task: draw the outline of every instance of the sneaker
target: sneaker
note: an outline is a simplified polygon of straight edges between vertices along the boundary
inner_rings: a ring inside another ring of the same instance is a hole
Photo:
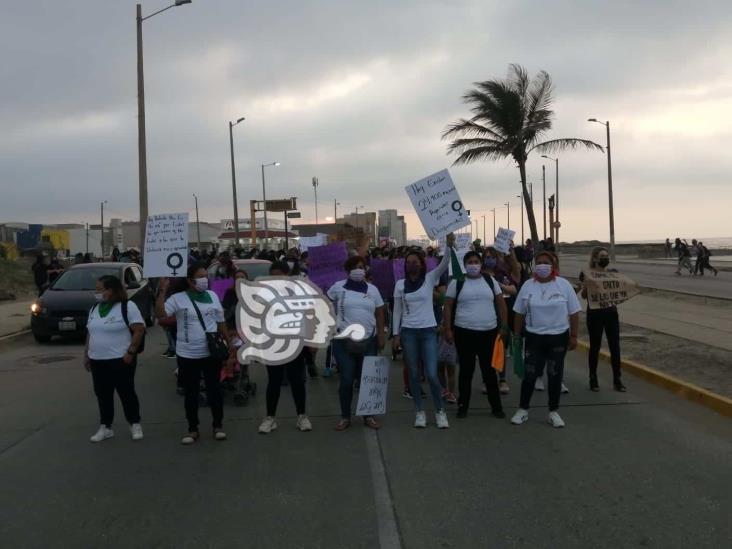
[[[457,403],[457,398],[454,393],[450,392],[446,392],[448,393],[444,396],[444,400],[448,403],[453,404]]]
[[[223,441],[228,439],[227,434],[221,429],[215,429],[214,432],[214,439],[217,441]]]
[[[409,399],[413,399],[413,397],[409,389],[407,388],[405,388],[402,394],[402,397]]]
[[[499,390],[500,394],[509,394],[510,390],[509,386],[505,380],[503,380],[499,382]]]
[[[131,435],[132,440],[135,441],[142,440],[143,438],[143,432],[140,423],[136,423],[131,425],[130,429]]]
[[[543,378],[539,377],[538,377],[535,382],[535,390],[540,391],[544,391],[545,389]]]
[[[199,433],[197,432],[190,432],[181,439],[181,443],[184,445],[191,445],[195,443],[198,439],[199,437]]]
[[[591,375],[590,377],[589,384],[590,390],[594,392],[599,392],[599,385],[598,380],[596,375]]]
[[[312,425],[309,419],[306,414],[302,414],[297,416],[296,426],[299,431],[304,432],[312,431]]]
[[[327,367],[325,367],[323,372],[322,377],[327,378],[329,378],[333,376],[333,368]]]
[[[529,417],[529,411],[524,409],[519,408],[511,419],[511,423],[515,425],[520,425],[528,421]]]
[[[438,429],[445,429],[449,428],[449,424],[448,420],[447,415],[443,409],[435,413],[435,418]]]
[[[426,415],[424,411],[421,411],[416,413],[416,415],[414,425],[415,428],[426,428],[427,425],[426,420]]]
[[[176,352],[171,350],[169,350],[162,354],[162,356],[165,358],[170,359],[176,358]]]
[[[505,418],[506,416],[505,412],[502,409],[500,410],[493,411],[491,412],[493,417],[501,419]]]
[[[621,381],[617,380],[614,383],[614,390],[618,392],[626,392],[627,390],[623,383]]]
[[[313,363],[313,365],[308,365],[307,369],[308,373],[308,375],[312,378],[317,378],[318,376],[318,372],[316,367]]]
[[[565,423],[560,416],[556,411],[551,411],[548,415],[547,421],[555,428],[561,428],[565,427]]]
[[[564,394],[568,394],[569,392],[569,390],[567,386],[566,386],[563,381],[561,384],[561,393]]]
[[[277,424],[275,418],[271,416],[266,416],[262,421],[257,431],[261,434],[267,434],[277,429]]]
[[[90,437],[90,442],[97,443],[102,441],[113,437],[114,433],[112,429],[108,428],[104,425],[100,425],[99,429],[94,435]]]

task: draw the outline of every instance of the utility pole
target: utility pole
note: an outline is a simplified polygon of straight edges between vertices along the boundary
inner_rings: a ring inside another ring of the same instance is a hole
[[[610,256],[613,261],[615,260],[615,240],[614,217],[614,203],[613,196],[612,173],[610,137],[610,124],[608,120],[606,123],[607,149],[608,169],[608,184],[609,206],[610,241]]]
[[[101,255],[102,261],[104,258],[104,204],[108,202],[103,200],[100,204],[101,218],[100,228],[101,242]]]
[[[146,131],[144,89],[143,53],[142,22],[143,21],[141,4],[136,4],[136,11],[137,41],[137,81],[138,103],[138,169],[139,191],[139,212],[140,248],[144,255],[146,225],[148,214],[148,196],[147,173],[146,146]],[[103,255],[103,245],[102,247],[102,257]]]
[[[312,184],[314,189],[315,203],[315,224],[318,225],[318,209],[317,192],[317,188],[319,183],[317,177],[313,177],[312,180]]]
[[[543,194],[543,239],[546,240],[547,236],[547,209],[546,186],[546,178],[545,165],[542,165],[542,172]]]
[[[493,214],[493,232],[494,238],[495,240],[496,230],[496,208],[491,209],[491,210]]]
[[[246,119],[242,117],[235,122],[228,121],[230,140],[230,153],[232,181],[233,202],[234,222],[235,242],[235,246],[239,246],[240,242],[240,237],[238,217],[238,205],[235,170],[234,150],[233,137],[233,127]],[[199,250],[200,248],[200,242],[199,244]]]
[[[505,205],[507,208],[507,229],[511,230],[510,229],[510,202],[505,203]]]
[[[337,208],[338,204],[336,199],[334,199],[334,223],[337,223]]]
[[[483,246],[486,246],[486,216],[484,215],[482,215],[483,227]]]
[[[517,195],[517,196],[520,200],[521,214],[521,240],[523,246],[524,240],[524,217],[523,208],[524,204],[523,193],[521,195]]]
[[[86,252],[88,255],[89,251],[89,223],[86,223]]]
[[[197,244],[198,250],[200,253],[201,249],[200,225],[199,219],[198,200],[196,194],[193,194],[195,201],[196,224],[197,232]],[[238,245],[238,231],[235,237]]]

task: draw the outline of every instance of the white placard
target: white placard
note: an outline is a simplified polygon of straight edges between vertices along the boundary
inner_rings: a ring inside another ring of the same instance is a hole
[[[463,204],[447,169],[438,172],[405,187],[413,206],[418,215],[428,237],[433,240],[448,234],[460,228],[470,225],[471,221]]]
[[[497,235],[495,237],[495,241],[493,247],[499,252],[506,254],[509,254],[511,242],[515,235],[515,231],[508,229],[503,228],[499,228]]]
[[[472,243],[472,235],[469,233],[460,233],[455,235],[454,252],[463,275],[466,272],[463,261],[465,255],[470,251]],[[452,260],[449,264],[449,275],[450,277],[454,276],[453,271],[453,263]]]
[[[146,228],[144,256],[144,273],[146,278],[161,277],[185,277],[188,264],[188,213],[174,213],[172,214],[160,214],[148,216]]]
[[[299,237],[299,248],[301,252],[305,252],[308,248],[312,247],[323,246],[328,244],[328,234],[318,233],[312,237]]]
[[[356,416],[382,415],[386,413],[386,405],[388,385],[389,361],[386,357],[380,356],[365,356],[363,362],[359,395],[356,411]]]

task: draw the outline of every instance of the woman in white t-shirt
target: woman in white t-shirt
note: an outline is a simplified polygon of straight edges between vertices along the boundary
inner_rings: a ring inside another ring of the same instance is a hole
[[[205,266],[201,262],[189,266],[187,273],[187,289],[173,294],[166,300],[165,296],[169,283],[168,279],[161,279],[155,306],[156,316],[160,319],[175,315],[177,328],[176,352],[178,365],[178,376],[184,392],[185,411],[188,424],[188,432],[181,440],[182,444],[187,445],[195,443],[199,437],[199,420],[198,416],[200,381],[202,374],[205,382],[207,400],[213,417],[213,430],[215,440],[221,441],[226,440],[227,436],[223,429],[223,397],[220,385],[220,372],[222,364],[210,356],[206,333],[214,333],[218,331],[228,342],[229,350],[229,361],[234,361],[236,351],[225,323],[224,312],[218,297],[213,291],[208,290],[208,278]],[[199,317],[199,311],[203,321],[203,325]]]
[[[112,425],[114,414],[114,391],[118,394],[122,403],[125,416],[131,427],[131,436],[134,441],[144,438],[140,423],[140,408],[134,385],[136,366],[136,356],[145,332],[145,325],[141,314],[134,302],[128,301],[126,291],[119,278],[106,274],[97,281],[95,297],[98,303],[90,310],[87,325],[87,335],[85,351],[85,368],[92,373],[94,391],[97,397],[100,411],[100,426],[97,432],[90,438],[90,442],[100,442],[114,436]]]
[[[426,416],[422,406],[419,363],[423,363],[425,376],[429,383],[435,409],[435,420],[438,428],[449,428],[449,423],[444,408],[441,385],[437,374],[438,356],[436,324],[433,303],[433,291],[443,273],[447,270],[451,257],[451,248],[454,242],[454,235],[450,233],[447,237],[447,246],[441,262],[434,270],[427,272],[425,260],[421,253],[413,251],[408,252],[405,258],[405,278],[396,282],[394,292],[393,329],[393,346],[396,350],[403,346],[405,361],[409,370],[411,392],[414,400],[416,415],[414,426],[418,428],[426,428]]]
[[[483,275],[480,254],[471,250],[463,258],[467,276],[461,281],[453,279],[448,286],[443,314],[443,331],[448,342],[455,342],[460,365],[458,381],[459,389],[457,418],[465,418],[469,407],[472,387],[472,381],[477,355],[493,416],[499,418],[505,418],[500,396],[497,376],[491,365],[493,350],[496,338],[499,333],[508,333],[506,304],[499,284],[491,275]]]
[[[384,303],[378,289],[373,285],[365,281],[365,260],[359,256],[349,257],[343,268],[348,274],[348,279],[337,282],[328,289],[327,295],[334,303],[337,321],[337,331],[340,332],[349,325],[360,324],[365,330],[368,339],[358,342],[347,339],[335,339],[332,343],[333,347],[332,351],[340,369],[340,378],[339,393],[341,412],[341,418],[335,428],[336,431],[345,431],[351,424],[351,410],[354,382],[360,371],[365,356],[375,356],[385,345],[384,330]],[[373,429],[377,429],[381,426],[373,416],[364,416],[364,424]]]
[[[521,386],[520,407],[511,420],[515,424],[522,424],[528,420],[530,402],[537,378],[542,376],[545,365],[547,369],[549,408],[548,422],[553,426],[559,428],[565,425],[558,412],[566,352],[577,348],[578,316],[581,307],[572,285],[565,279],[558,276],[558,260],[552,252],[542,251],[536,254],[533,278],[525,282],[518,294],[515,305],[514,333],[516,337],[521,337],[524,327],[526,332],[525,347],[525,371]]]

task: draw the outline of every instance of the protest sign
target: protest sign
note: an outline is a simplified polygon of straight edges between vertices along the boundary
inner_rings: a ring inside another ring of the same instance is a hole
[[[235,278],[228,278],[226,279],[222,279],[212,280],[210,289],[219,297],[217,298],[222,301],[227,291],[234,286]]]
[[[405,188],[414,208],[418,215],[428,237],[433,240],[471,224],[470,218],[465,209],[453,182],[447,169],[445,169],[409,185]]]
[[[188,213],[174,213],[172,214],[164,214],[150,215],[147,219],[144,250],[144,274],[145,278],[162,277],[185,277],[188,263]]]
[[[499,252],[505,254],[509,254],[511,242],[515,235],[515,231],[508,229],[503,228],[499,228],[497,235],[495,237],[494,248]]]
[[[318,233],[312,237],[305,237],[303,236],[299,237],[299,248],[301,252],[305,252],[311,247],[327,245],[328,241],[328,234]]]
[[[618,305],[640,293],[640,290],[635,282],[621,273],[616,272],[587,270],[585,274],[583,282],[587,291],[587,300],[590,309],[606,308]]]
[[[382,415],[386,413],[386,404],[388,385],[389,360],[385,357],[379,356],[365,356],[363,362],[359,396],[356,411],[356,416],[361,416]]]
[[[308,278],[325,292],[334,283],[347,277],[343,265],[348,256],[345,242],[337,242],[329,245],[312,247],[308,249]]]
[[[455,236],[455,242],[453,250],[453,259],[449,265],[449,276],[455,277],[454,270],[454,266],[459,266],[462,275],[465,271],[463,261],[464,257],[470,250],[472,242],[472,235],[469,233],[461,233],[456,235]],[[446,251],[449,248],[445,247]]]
[[[379,290],[383,300],[391,299],[393,296],[395,280],[392,263],[389,259],[383,259],[373,258],[370,262],[370,269],[371,281]]]

